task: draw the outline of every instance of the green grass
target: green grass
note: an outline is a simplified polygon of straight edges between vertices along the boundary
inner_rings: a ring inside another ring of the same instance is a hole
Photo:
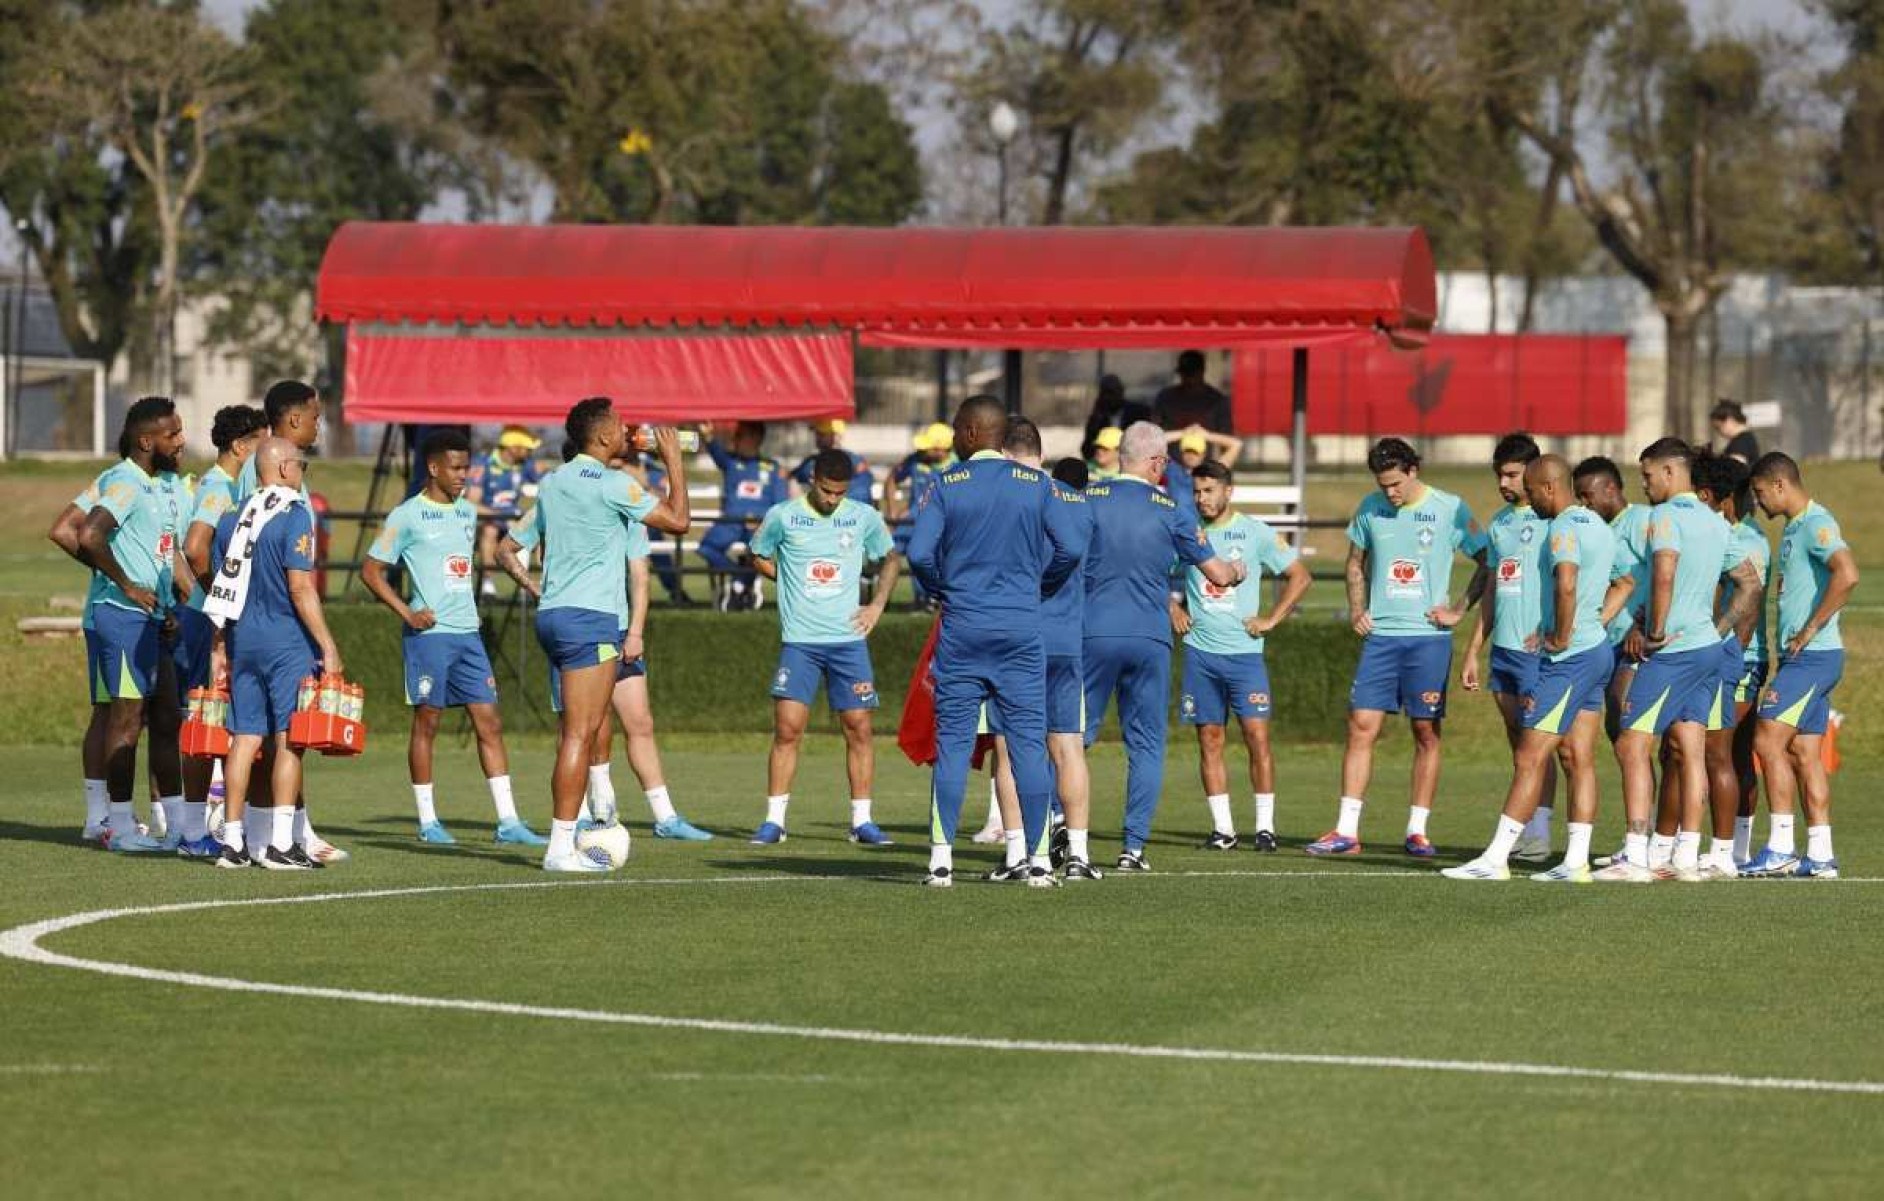
[[[668,746],[669,777],[685,813],[728,836],[702,847],[654,842],[638,798],[622,787],[637,834],[633,863],[612,882],[123,918],[47,938],[47,947],[70,955],[252,980],[629,1013],[933,1034],[1555,1064],[1608,1069],[1884,1081],[1877,965],[1884,888],[1861,882],[1567,889],[1451,885],[1397,855],[1406,740],[1385,753],[1360,863],[1315,864],[1293,849],[1331,819],[1334,758],[1325,748],[1284,748],[1280,758],[1284,855],[1194,851],[1206,825],[1188,742],[1174,742],[1150,876],[1043,894],[969,883],[941,895],[917,888],[927,780],[880,746],[879,816],[901,845],[869,854],[843,841],[840,765],[832,739],[815,739],[799,779],[789,844],[763,851],[742,841],[760,812],[762,740],[688,737]],[[295,1196],[536,1195],[619,1186],[647,1196],[963,1196],[1009,1181],[1033,1194],[1118,1196],[1561,1195],[1565,1189],[1859,1196],[1884,1168],[1884,1096],[1770,1092],[1615,1081],[869,1045],[221,992],[0,960],[8,1032],[0,1058],[0,1111],[8,1114],[0,1196],[235,1195],[269,1184]],[[527,855],[488,848],[488,809],[469,754],[440,756],[440,807],[465,845],[444,850],[415,844],[396,735],[359,762],[319,762],[310,787],[324,832],[355,852],[353,862],[315,875],[228,874],[177,862],[125,861],[74,845],[78,795],[70,750],[7,751],[7,810],[0,823],[0,927],[101,907],[541,880]],[[1487,833],[1507,772],[1486,746],[1456,738],[1432,832],[1450,861],[1473,854]],[[1874,759],[1838,777],[1840,855],[1851,878],[1882,877]],[[1110,746],[1095,754],[1100,853],[1115,850],[1122,763]],[[543,819],[546,754],[524,745],[514,767],[526,816]],[[1618,836],[1613,772],[1605,767],[1601,851]],[[637,887],[646,880],[720,881],[698,887]],[[975,870],[990,856],[962,848],[957,864]]]

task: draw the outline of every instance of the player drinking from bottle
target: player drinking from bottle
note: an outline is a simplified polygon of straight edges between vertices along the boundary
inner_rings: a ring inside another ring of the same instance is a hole
[[[391,511],[361,570],[366,588],[402,619],[406,701],[414,709],[407,756],[422,842],[447,845],[456,841],[437,818],[432,758],[440,719],[446,708],[464,706],[476,735],[479,758],[497,815],[496,843],[540,847],[547,842],[520,819],[515,807],[492,668],[480,634],[480,622],[472,581],[478,522],[477,507],[464,497],[472,446],[464,433],[448,427],[434,431],[420,448],[428,479],[423,490]],[[413,592],[409,604],[386,578],[387,565],[403,562]]]
[[[769,761],[766,817],[750,841],[764,846],[785,841],[787,809],[801,742],[821,680],[829,708],[839,717],[846,745],[850,799],[849,840],[867,846],[892,845],[871,815],[874,766],[870,713],[879,705],[866,639],[883,614],[899,574],[888,529],[875,509],[848,496],[856,465],[843,450],[822,450],[814,460],[810,489],[804,496],[776,505],[767,512],[752,543],[753,567],[777,584],[783,643],[773,683],[775,726]],[[860,581],[867,564],[882,563],[870,601],[859,608]]]

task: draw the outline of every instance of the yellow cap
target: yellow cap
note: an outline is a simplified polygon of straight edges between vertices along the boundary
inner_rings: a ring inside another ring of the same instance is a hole
[[[847,423],[841,419],[832,418],[819,420],[813,423],[813,431],[819,434],[834,435],[841,435],[847,430]]]
[[[1184,435],[1179,442],[1179,451],[1202,454],[1208,450],[1208,440],[1204,435],[1194,433]]]
[[[916,434],[914,438],[914,447],[919,450],[942,450],[951,448],[954,443],[954,430],[948,423],[935,422]]]
[[[1108,426],[1099,430],[1095,436],[1094,441],[1097,446],[1112,450],[1118,450],[1122,440],[1122,430],[1117,427]]]
[[[512,425],[504,427],[497,440],[497,445],[502,448],[520,448],[534,451],[542,442],[523,426]]]

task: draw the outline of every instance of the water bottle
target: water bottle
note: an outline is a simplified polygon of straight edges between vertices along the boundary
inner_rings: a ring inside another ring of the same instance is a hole
[[[310,675],[302,678],[299,685],[297,700],[297,711],[307,711],[313,709],[318,689],[318,682],[314,676]]]
[[[328,674],[321,677],[319,687],[319,708],[322,713],[338,716],[341,710],[339,680],[336,676]]]
[[[631,441],[634,450],[652,453],[656,445],[653,425],[642,425],[636,429]],[[678,446],[681,452],[691,454],[699,451],[701,444],[700,435],[696,430],[676,430]]]

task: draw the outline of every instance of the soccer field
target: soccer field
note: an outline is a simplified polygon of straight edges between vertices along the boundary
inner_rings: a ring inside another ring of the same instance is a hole
[[[1453,884],[1434,874],[1483,845],[1507,775],[1492,753],[1461,746],[1442,786],[1436,866],[1399,855],[1406,739],[1386,750],[1360,861],[1310,861],[1297,848],[1331,821],[1334,750],[1280,748],[1282,855],[1193,850],[1207,828],[1188,743],[1176,743],[1148,875],[1044,892],[966,880],[948,893],[919,889],[927,780],[882,743],[878,814],[900,845],[870,854],[845,842],[836,742],[815,738],[801,774],[788,844],[764,851],[743,842],[760,809],[761,741],[728,750],[669,749],[669,773],[684,813],[724,836],[705,845],[654,842],[637,793],[621,790],[637,836],[629,869],[603,881],[546,881],[529,853],[489,848],[489,810],[469,754],[440,755],[441,811],[463,845],[433,848],[415,842],[397,732],[360,763],[319,763],[310,784],[320,827],[355,859],[315,874],[223,873],[185,862],[123,859],[78,845],[74,752],[10,749],[0,841],[0,946],[0,984],[8,1031],[0,1057],[0,1195],[498,1196],[617,1190],[649,1196],[964,1195],[1005,1188],[1031,1195],[1562,1195],[1565,1190],[1820,1196],[1870,1194],[1884,1165],[1884,1049],[1879,1043],[1884,821],[1869,804],[1884,774],[1849,768],[1835,779],[1844,880],[1638,887]],[[1097,831],[1115,829],[1123,772],[1116,747],[1096,753]],[[515,769],[525,816],[543,821],[547,752],[523,746]],[[1613,772],[1606,770],[1599,852],[1620,838]],[[102,909],[115,914],[32,938],[21,926]],[[957,851],[964,878],[994,860],[980,848]]]

